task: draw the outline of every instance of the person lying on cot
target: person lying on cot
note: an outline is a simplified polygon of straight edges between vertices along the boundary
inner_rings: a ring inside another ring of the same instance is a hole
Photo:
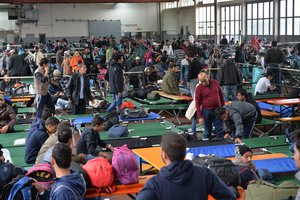
[[[241,139],[244,138],[249,138],[250,134],[252,131],[256,120],[257,114],[255,106],[249,103],[240,101],[233,101],[233,102],[223,107],[217,108],[216,110],[216,114],[217,118],[225,122],[225,133],[224,138],[230,140],[231,136],[235,137],[235,143],[242,143]]]
[[[235,148],[235,155],[236,159],[234,162],[237,166],[240,172],[241,186],[245,189],[247,188],[248,184],[256,180],[255,172],[256,170],[254,163],[252,161],[253,152],[252,151],[248,146],[244,145],[237,145]]]
[[[86,155],[85,159],[86,163],[89,160],[99,156],[109,159],[111,158],[111,155],[102,151],[101,148],[105,148],[113,152],[113,148],[111,144],[108,144],[102,140],[100,138],[99,132],[104,130],[104,120],[100,117],[95,115],[92,121],[92,127],[89,127],[85,129],[81,135],[77,145],[77,154],[84,154]]]

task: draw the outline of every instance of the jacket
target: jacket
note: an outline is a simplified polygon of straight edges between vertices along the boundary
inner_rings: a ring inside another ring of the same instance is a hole
[[[189,63],[188,74],[188,82],[189,82],[193,79],[198,78],[198,76],[199,72],[203,69],[204,65],[196,58],[193,58],[191,62]]]
[[[36,159],[35,164],[41,163],[43,156],[47,150],[54,146],[57,142],[58,140],[56,132],[55,134],[51,134],[44,143],[39,151]]]
[[[175,74],[176,73],[171,72],[170,68],[163,78],[162,85],[162,89],[165,93],[170,94],[178,95],[179,93],[178,80]]]
[[[115,62],[108,68],[108,69],[105,75],[105,79],[109,82],[109,89],[111,93],[115,94],[123,92],[124,88],[124,82],[123,71],[122,67],[119,63]]]
[[[72,57],[70,61],[70,65],[72,69],[72,72],[74,72],[78,71],[78,62],[81,61],[84,65],[84,61],[81,56],[75,56],[73,57]]]
[[[242,136],[243,134],[244,127],[243,123],[256,115],[256,107],[251,104],[246,102],[238,101],[233,101],[232,103],[225,106],[223,107],[228,111],[229,117],[229,123],[232,122],[234,123],[236,130],[236,135],[238,136]],[[226,125],[228,123],[227,121]]]
[[[94,131],[95,130],[91,127],[88,128],[87,127],[81,135],[77,145],[77,154],[78,154],[82,153],[86,155],[90,154],[94,156],[98,156],[99,152],[101,152],[99,148],[100,147],[106,147],[107,144],[103,141],[100,138],[100,136],[98,132]]]
[[[240,63],[245,63],[246,59],[246,55],[245,50],[240,47],[237,47],[235,57],[235,62]]]
[[[35,128],[31,128],[29,133],[26,138],[25,158],[25,162],[29,164],[34,164],[39,151],[42,146],[49,136],[49,135],[44,125],[44,121],[42,120],[37,120],[35,124],[32,124],[36,127]]]
[[[257,113],[256,123],[260,123],[262,120],[261,110],[260,109],[258,104],[253,98],[251,93],[248,93],[248,98],[247,96],[246,102],[247,102],[255,106]]]
[[[67,86],[67,95],[68,99],[72,100],[72,102],[74,105],[78,105],[80,97],[81,78],[81,76],[79,72],[75,72],[71,77]],[[84,87],[83,91],[84,95],[84,99],[85,101],[88,99],[92,101],[93,99],[92,95],[91,94],[89,78],[85,73],[84,76]]]
[[[299,181],[300,181],[300,171],[299,171],[295,174],[295,178]],[[295,200],[300,200],[300,187],[299,189],[296,196]]]
[[[41,197],[42,200],[49,200],[47,199],[54,200],[81,200],[85,199],[83,197],[86,191],[86,183],[84,180],[83,176],[77,173],[78,172],[74,172],[72,173],[64,176],[55,180],[55,181],[51,188],[50,193],[48,192],[50,191],[45,190],[45,192]]]
[[[185,160],[187,161],[174,162],[167,166],[162,168],[157,175],[149,180],[144,187],[137,196],[137,200],[166,200],[170,199],[175,200],[181,200],[185,199],[190,200],[208,200],[208,195],[212,195],[216,199],[228,200],[232,200],[236,199],[235,195],[228,188],[223,181],[216,176],[213,172],[206,168],[199,167],[193,166],[191,161]]]
[[[222,66],[218,74],[219,74],[219,78],[218,78],[220,86],[233,85],[237,85],[241,83],[241,77],[239,72],[235,63],[229,60],[224,64]]]
[[[45,74],[45,70],[41,67],[39,67],[35,70],[34,75],[34,87],[36,94],[43,96],[47,94],[49,89],[49,79],[48,77],[43,74]]]
[[[270,48],[267,52],[265,56],[265,63],[268,64],[278,64],[283,63],[283,62],[285,58],[284,54],[283,54],[282,50],[281,50],[278,48],[271,47],[273,48]]]
[[[7,67],[10,76],[23,76],[28,75],[27,73],[27,69],[25,65],[25,56],[23,55],[12,55],[14,56],[10,56],[9,58],[8,69]]]
[[[0,127],[2,127],[6,125],[10,126],[9,127],[9,130],[12,129],[16,122],[16,115],[13,109],[10,105],[4,104],[3,109],[0,109]]]

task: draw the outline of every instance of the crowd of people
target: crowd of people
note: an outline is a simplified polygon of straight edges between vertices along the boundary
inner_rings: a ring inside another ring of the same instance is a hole
[[[101,157],[111,160],[114,147],[101,140],[99,132],[104,130],[104,120],[98,116],[93,117],[91,127],[86,128],[81,135],[71,127],[69,123],[59,121],[54,115],[58,110],[71,109],[72,114],[84,114],[88,103],[94,104],[97,98],[91,91],[91,86],[95,86],[110,92],[113,98],[113,103],[104,111],[110,113],[114,110],[119,111],[124,96],[137,96],[142,91],[150,92],[161,88],[166,94],[191,96],[193,98],[191,119],[192,123],[191,135],[195,135],[197,123],[205,126],[202,140],[223,139],[233,138],[235,143],[241,143],[243,138],[250,138],[254,125],[262,119],[259,108],[251,93],[242,88],[243,79],[247,79],[248,74],[242,73],[247,63],[255,62],[258,66],[262,63],[252,57],[260,52],[261,47],[256,37],[250,44],[244,43],[237,45],[223,37],[220,46],[213,43],[201,42],[194,42],[192,36],[187,40],[178,39],[168,40],[156,43],[152,40],[135,40],[123,38],[118,42],[112,37],[97,38],[93,37],[90,42],[84,39],[80,42],[84,47],[82,52],[69,50],[68,43],[65,39],[53,43],[49,40],[44,49],[34,45],[34,53],[28,50],[17,53],[14,49],[6,50],[2,58],[2,67],[1,76],[4,77],[0,84],[0,130],[1,134],[12,132],[16,119],[16,114],[9,97],[18,80],[9,78],[33,74],[34,80],[35,100],[37,112],[26,139],[25,161],[29,164],[49,163],[53,166],[57,179],[50,191],[44,188],[36,182],[35,186],[42,199],[82,199],[86,189],[86,180],[81,165],[97,157]],[[207,169],[196,167],[189,161],[184,160],[186,149],[186,141],[180,134],[168,133],[162,136],[162,158],[166,166],[160,170],[159,174],[149,181],[138,195],[137,199],[206,199],[209,194],[218,199],[236,199],[235,194],[213,173]],[[277,43],[273,40],[271,48],[267,50],[264,61],[267,66],[272,66],[257,83],[254,95],[258,95],[276,92],[277,88],[271,81],[278,76],[278,66],[284,62],[285,56],[282,50],[277,47]],[[244,189],[254,178],[252,172],[256,170],[251,160],[252,156],[252,150],[244,145],[239,145],[236,153],[237,159],[236,163],[241,166],[242,181]],[[55,59],[46,57],[50,53],[55,53]],[[231,44],[230,48],[234,52],[233,57],[228,48],[227,44]],[[299,153],[299,140],[294,150]],[[106,148],[109,152],[103,152],[101,148]]]

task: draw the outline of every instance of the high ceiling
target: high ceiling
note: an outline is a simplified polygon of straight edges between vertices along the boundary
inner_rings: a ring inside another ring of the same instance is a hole
[[[60,0],[1,0],[1,3],[19,4],[28,3],[147,3],[164,2],[172,2],[175,0],[62,0],[64,1]]]

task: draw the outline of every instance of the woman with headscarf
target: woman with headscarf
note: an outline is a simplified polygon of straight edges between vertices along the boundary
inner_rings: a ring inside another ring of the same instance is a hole
[[[85,64],[84,63],[84,62],[78,51],[75,51],[73,56],[70,62],[70,65],[72,69],[72,72],[74,72],[78,71],[78,62],[81,61],[81,63]]]

